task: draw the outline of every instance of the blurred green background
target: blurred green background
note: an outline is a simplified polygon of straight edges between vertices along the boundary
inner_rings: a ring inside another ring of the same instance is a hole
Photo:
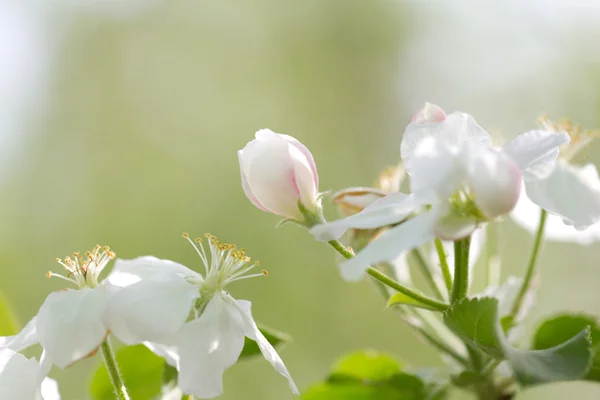
[[[290,2],[269,0],[227,1],[3,0],[0,4],[0,138],[0,239],[0,284],[24,323],[33,316],[49,292],[63,287],[63,282],[44,278],[45,271],[60,269],[54,258],[107,243],[123,259],[149,254],[199,268],[199,259],[180,235],[184,230],[195,236],[208,232],[246,248],[270,273],[268,279],[241,282],[230,288],[236,298],[252,300],[256,320],[292,334],[296,340],[280,353],[301,389],[325,376],[331,363],[343,352],[367,347],[390,352],[416,367],[442,364],[437,355],[388,312],[369,283],[345,284],[339,277],[332,252],[300,228],[288,224],[275,231],[277,219],[254,208],[241,191],[236,152],[262,127],[295,136],[311,149],[320,171],[321,191],[371,183],[381,169],[398,161],[401,136],[408,117],[427,100],[450,110],[468,111],[493,134],[508,138],[533,127],[539,112],[571,117],[586,127],[600,127],[600,89],[599,6],[591,2],[517,3],[511,7],[462,3],[342,0]],[[569,309],[599,313],[600,309],[598,246],[547,245],[543,254],[542,288],[528,323],[532,327],[541,316]],[[286,382],[262,358],[238,364],[226,373],[224,399],[292,400]],[[504,228],[504,276],[521,272],[532,238],[509,220]],[[87,376],[101,360],[96,356],[64,371],[53,369],[64,399],[86,399]],[[598,398],[600,389],[592,385],[574,384],[580,399]],[[558,390],[531,392],[530,399],[562,398]],[[600,161],[597,142],[583,156],[590,161]]]

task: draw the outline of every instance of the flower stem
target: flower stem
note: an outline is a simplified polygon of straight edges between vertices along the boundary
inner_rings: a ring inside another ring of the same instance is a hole
[[[442,243],[440,239],[436,238],[435,241],[435,246],[438,256],[442,273],[447,290],[449,295],[452,290],[452,278],[449,266],[447,260],[447,256]]]
[[[450,299],[451,304],[456,302],[466,297],[467,296],[469,280],[469,260],[470,236],[467,237],[454,242],[455,269],[454,278]]]
[[[520,290],[513,304],[510,315],[514,318],[518,315],[522,306],[525,297],[530,288],[536,269],[536,263],[541,247],[545,225],[547,217],[547,212],[542,209],[532,251],[526,273]]]
[[[106,366],[118,400],[128,400],[130,399],[120,373],[114,356],[108,338],[106,338],[101,345],[102,352]]]
[[[367,267],[367,273],[378,281],[395,290],[427,306],[439,311],[444,311],[447,309],[448,305],[426,296],[408,288],[372,267]],[[327,242],[346,259],[350,259],[354,257],[353,253],[340,242],[336,240]]]
[[[421,251],[417,247],[410,252],[416,261],[425,279],[432,290],[436,298],[440,300],[444,300],[444,297],[435,281],[432,271],[431,267],[425,259]]]

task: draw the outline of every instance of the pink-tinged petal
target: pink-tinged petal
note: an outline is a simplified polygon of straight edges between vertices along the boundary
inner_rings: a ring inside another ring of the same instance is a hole
[[[71,364],[87,356],[98,348],[107,334],[107,329],[102,320],[102,316],[107,302],[105,287],[98,287],[93,289],[87,288],[76,290],[69,290],[51,293],[42,305],[36,319],[36,328],[39,341],[51,361],[60,368],[65,368]]]
[[[242,149],[238,153],[238,158],[240,166],[240,171],[242,186],[243,190],[247,197],[252,203],[256,207],[265,212],[270,212],[266,208],[261,205],[257,198],[253,194],[246,177],[244,171],[242,167]]]
[[[27,324],[17,335],[5,337],[0,337],[0,348],[9,348],[14,351],[19,352],[33,345],[38,343],[38,339],[36,331],[36,317],[33,317]]]
[[[455,241],[466,237],[472,234],[478,228],[478,222],[476,218],[472,216],[463,216],[451,214],[445,214],[443,217],[439,218],[435,226],[435,236],[443,240]]]
[[[400,222],[405,219],[412,213],[429,202],[427,198],[414,195],[408,195],[397,192],[389,195],[376,201],[361,212],[352,216],[329,223],[315,226],[310,231],[318,241],[327,241],[337,239],[343,235],[346,230],[351,229],[372,229]]]
[[[600,241],[600,223],[593,224],[588,228],[584,230],[577,230],[573,226],[565,224],[560,216],[549,214],[546,219],[544,234],[544,239],[551,241],[571,242],[586,246]],[[514,222],[532,234],[536,232],[538,227],[540,215],[540,207],[533,203],[526,194],[524,190],[515,208],[511,213],[511,217]]]
[[[242,162],[244,174],[254,196],[263,207],[273,213],[284,217],[299,220],[303,218],[298,208],[300,197],[299,189],[297,185],[293,159],[290,154],[288,141],[277,136],[264,140],[255,140],[251,142],[243,149]]]
[[[409,122],[426,123],[431,123],[440,122],[446,119],[446,114],[442,108],[434,104],[426,102],[424,107],[411,116]]]
[[[289,386],[293,393],[297,395],[299,394],[298,389],[282,360],[274,348],[269,342],[258,328],[252,316],[251,309],[251,302],[242,300],[237,301],[231,297],[227,297],[225,300],[237,306],[241,314],[244,326],[244,332],[247,337],[255,341],[266,360],[273,366],[276,371],[288,380]]]
[[[316,164],[312,155],[312,154],[306,146],[299,141],[293,137],[285,134],[280,134],[280,136],[287,140],[290,144],[296,148],[303,154],[307,164],[310,168],[313,177],[314,187],[318,188],[319,184],[319,178],[317,170]]]
[[[145,341],[154,341],[158,342],[176,333],[184,324],[189,314],[194,299],[199,297],[197,286],[189,283],[177,276],[172,276],[160,281],[143,280],[122,289],[112,295],[104,313],[104,321],[112,333],[120,340],[128,344],[141,343]]]
[[[292,160],[294,171],[294,178],[301,202],[309,209],[314,209],[317,203],[318,189],[316,183],[316,179],[308,162],[308,161],[304,155],[298,148],[290,144],[288,148],[290,156]]]
[[[589,164],[581,169],[563,162],[558,162],[552,172],[546,179],[526,182],[526,191],[529,198],[535,203],[549,212],[560,216],[567,225],[571,225],[579,230],[583,230],[600,221],[600,181],[595,165]]]
[[[343,278],[348,281],[355,281],[359,280],[363,277],[368,266],[377,262],[393,260],[401,254],[411,249],[422,245],[434,239],[434,226],[439,216],[438,211],[435,207],[429,211],[421,214],[384,233],[368,245],[353,258],[344,262],[340,266],[340,270]]]
[[[177,344],[180,356],[179,365],[178,385],[184,393],[190,394],[202,398],[211,398],[221,395],[223,391],[223,374],[226,369],[236,363],[243,348],[244,342],[244,324],[240,310],[226,302],[217,294],[208,304],[200,318],[187,323],[178,335]]]
[[[39,366],[35,359],[28,359],[21,354],[6,348],[0,348],[0,399],[13,400],[35,400],[39,382]]]
[[[482,213],[489,218],[494,218],[505,214],[511,211],[515,206],[519,198],[522,184],[522,179],[520,170],[516,163],[505,154],[491,149],[484,149],[473,155],[471,159],[468,184],[474,197],[475,202]]]
[[[530,180],[543,179],[549,175],[554,167],[556,159],[559,153],[559,146],[567,143],[571,140],[566,133],[557,133],[540,130],[533,130],[522,134],[516,137],[503,147],[503,151],[511,157],[521,169],[523,177],[526,181]]]

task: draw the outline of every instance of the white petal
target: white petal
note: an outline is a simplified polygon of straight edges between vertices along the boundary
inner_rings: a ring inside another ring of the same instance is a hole
[[[577,229],[582,230],[592,225],[600,220],[600,183],[595,166],[590,164],[582,168],[575,167],[559,161],[549,177],[543,180],[526,182],[526,191],[529,198],[535,203],[549,212],[561,216],[567,225],[572,225]]]
[[[303,154],[307,164],[312,172],[311,175],[313,179],[313,184],[316,189],[319,185],[319,179],[316,164],[312,155],[312,154],[306,146],[299,141],[293,137],[285,134],[278,134],[296,148]]]
[[[0,348],[6,347],[11,349],[14,351],[19,352],[39,342],[36,332],[36,317],[33,317],[27,324],[17,335],[5,337],[0,337]]]
[[[111,332],[120,340],[128,344],[140,343],[146,341],[159,341],[177,332],[184,324],[189,314],[194,299],[199,297],[199,290],[197,286],[189,283],[176,275],[161,281],[143,280],[132,285],[126,287],[111,296],[103,318]]]
[[[408,261],[408,252],[404,252],[390,262],[394,269],[397,280],[401,283],[410,286],[412,285],[412,280],[410,272],[410,267]]]
[[[270,212],[266,208],[262,206],[256,197],[253,193],[251,188],[245,175],[245,173],[242,167],[242,149],[238,153],[238,158],[240,166],[240,172],[243,190],[247,197],[253,204],[255,206],[263,211]]]
[[[424,107],[411,116],[409,122],[428,123],[441,122],[446,118],[446,114],[444,110],[440,107],[434,104],[426,102]]]
[[[41,395],[43,400],[61,400],[60,393],[59,395],[58,385],[56,381],[50,378],[45,378],[41,384]]]
[[[0,350],[0,399],[7,400],[35,400],[38,386],[39,372],[39,366],[35,359],[28,359],[24,356],[10,349],[5,348]]]
[[[594,243],[600,241],[600,223],[597,223],[584,230],[578,230],[574,227],[570,225],[566,225],[559,215],[547,214],[544,233],[544,239],[551,241],[559,241],[576,243],[582,245],[589,245]],[[524,190],[515,208],[511,213],[511,218],[520,226],[533,234],[537,231],[540,217],[540,207],[535,204],[529,199]]]
[[[50,293],[38,312],[36,323],[36,328],[40,344],[42,345],[51,361],[60,368],[64,368],[76,361],[85,357],[97,349],[107,334],[107,329],[102,320],[102,314],[106,305],[106,289],[101,286],[93,289],[87,288]]]
[[[238,301],[229,297],[229,302],[235,302],[239,308],[244,322],[245,335],[257,343],[261,352],[265,358],[275,369],[278,372],[288,380],[289,386],[294,394],[300,394],[289,372],[277,352],[260,331],[253,319],[251,312],[251,302],[242,300]]]
[[[515,206],[519,198],[522,184],[522,179],[520,169],[512,159],[505,154],[491,149],[481,149],[478,153],[473,155],[469,168],[469,173],[468,184],[474,197],[475,202],[480,211],[488,218],[494,218],[505,214],[511,211]]]
[[[244,327],[241,312],[227,303],[217,294],[208,304],[200,318],[187,323],[178,335],[178,345],[180,357],[180,369],[177,383],[184,393],[191,394],[201,398],[213,398],[223,393],[223,381],[222,377],[225,370],[237,361],[244,345]]]
[[[144,342],[145,346],[157,355],[165,359],[168,364],[179,369],[179,355],[175,346],[167,345],[151,342]]]
[[[557,133],[539,130],[534,130],[522,134],[518,136],[505,145],[503,151],[513,159],[521,169],[524,180],[531,180],[542,179],[550,174],[554,166],[557,157],[559,153],[559,146],[569,142],[569,136],[565,133]]]
[[[462,216],[449,214],[451,215],[446,215],[438,220],[434,228],[435,236],[443,240],[458,240],[466,237],[472,234],[478,228],[478,222],[476,218],[471,216]]]
[[[275,136],[252,141],[242,150],[241,161],[247,182],[254,196],[263,207],[271,212],[287,218],[302,219],[302,215],[298,209],[297,203],[300,199],[300,193],[297,185],[293,159],[290,154],[288,141],[276,135]]]
[[[353,258],[344,262],[340,265],[340,269],[343,279],[350,281],[355,281],[362,278],[368,266],[377,262],[393,260],[402,253],[414,248],[422,245],[434,238],[433,230],[436,222],[439,216],[437,211],[433,209],[417,216],[391,229],[380,236],[368,245]]]
[[[169,260],[165,260],[150,256],[144,256],[131,260],[117,259],[111,272],[104,282],[108,282],[112,285],[119,287],[124,287],[133,284],[142,280],[161,280],[167,277],[174,275],[182,277],[193,277],[201,279],[199,274],[182,265]]]
[[[359,213],[346,218],[325,224],[315,226],[310,231],[318,241],[326,241],[337,239],[343,235],[346,230],[351,229],[371,229],[380,227],[399,222],[406,218],[413,212],[422,206],[428,203],[428,199],[422,196],[410,195],[406,195],[402,193],[393,193],[374,202]]]
[[[412,175],[412,161],[419,142],[426,137],[431,137],[445,142],[449,145],[460,147],[464,143],[469,142],[482,144],[487,147],[490,146],[491,140],[487,132],[480,127],[470,115],[464,113],[456,112],[449,115],[442,122],[434,123],[420,123],[414,122],[408,125],[404,133],[401,145],[401,156],[408,175]]]

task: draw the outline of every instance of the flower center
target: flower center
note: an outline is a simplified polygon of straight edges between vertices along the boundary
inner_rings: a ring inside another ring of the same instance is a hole
[[[600,130],[582,130],[580,126],[571,122],[567,117],[557,122],[552,121],[545,115],[538,118],[538,124],[545,130],[558,133],[563,132],[567,133],[570,138],[570,142],[560,147],[560,157],[567,161],[571,160],[577,153],[594,139],[600,137]]]
[[[203,297],[212,296],[215,292],[220,291],[227,285],[232,282],[245,279],[269,275],[267,271],[263,270],[259,273],[251,274],[247,273],[260,265],[258,261],[253,262],[246,254],[244,249],[237,249],[236,245],[223,242],[219,240],[214,236],[210,234],[205,234],[208,244],[208,252],[205,248],[202,238],[191,239],[187,233],[183,233],[183,237],[189,241],[200,257],[204,266],[205,272],[204,280],[200,284],[200,290]]]
[[[72,256],[68,256],[63,260],[57,257],[56,261],[68,272],[66,276],[49,271],[46,275],[48,278],[55,277],[74,283],[80,288],[86,287],[95,288],[98,284],[98,277],[109,261],[115,258],[116,254],[107,246],[96,245],[91,251],[87,251],[83,256],[78,252],[73,253]]]

